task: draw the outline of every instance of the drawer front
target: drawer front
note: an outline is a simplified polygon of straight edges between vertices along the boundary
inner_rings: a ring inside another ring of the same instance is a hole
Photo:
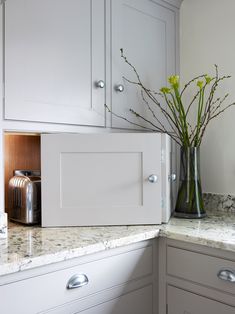
[[[23,280],[13,283],[4,285],[0,287],[1,303],[1,314],[9,314],[22,313],[18,310],[27,303],[27,307],[23,308],[23,314],[33,314],[43,310],[67,303],[72,301],[129,281],[143,277],[152,274],[153,265],[152,264],[152,246],[147,246],[149,247],[133,250],[128,252],[94,261],[88,263],[42,275],[28,279]],[[67,289],[68,282],[75,274],[85,275],[88,281],[82,287],[74,289]],[[14,303],[12,301],[14,295]]]
[[[184,290],[180,289],[170,286],[169,285],[167,290],[168,296],[168,314],[225,314],[235,314],[235,308],[225,304],[203,297],[197,295]]]
[[[221,290],[221,291],[230,293],[235,295],[235,282],[231,282],[234,272],[234,280],[235,278],[235,262],[211,256],[199,253],[168,246],[167,251],[167,274],[170,275],[187,280],[204,285],[205,286]],[[224,277],[221,279],[218,275],[220,272],[220,277]]]
[[[70,313],[93,314],[153,314],[153,292],[152,285],[150,285],[132,292],[130,292],[120,297],[111,300],[106,302],[99,300],[95,306],[90,306],[89,297],[86,301],[86,307],[84,310],[84,306],[80,301],[70,303],[60,307],[46,311],[40,314],[66,314]]]

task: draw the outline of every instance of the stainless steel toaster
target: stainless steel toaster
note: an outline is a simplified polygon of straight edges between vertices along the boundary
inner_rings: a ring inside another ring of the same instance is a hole
[[[10,208],[9,217],[11,220],[26,224],[35,224],[40,222],[41,214],[41,180],[40,171],[24,170],[15,170],[14,175],[9,181],[9,206]]]

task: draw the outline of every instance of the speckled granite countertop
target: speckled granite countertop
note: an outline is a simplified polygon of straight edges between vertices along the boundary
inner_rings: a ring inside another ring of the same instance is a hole
[[[159,234],[159,226],[154,225],[146,226],[118,226],[96,227],[76,227],[54,228],[26,227],[16,224],[9,223],[8,238],[0,240],[0,276],[3,275],[37,267],[78,257],[130,244],[157,237]]]
[[[209,247],[222,249],[224,250],[231,251],[235,253],[235,213],[219,212],[208,212],[208,217],[202,219],[196,220],[191,220],[176,218],[171,218],[168,224],[162,226],[160,232],[160,236],[169,238],[170,239],[180,240],[196,244],[205,245]]]
[[[155,238],[159,236],[170,238],[227,250],[235,251],[235,213],[230,213],[217,212],[213,214],[208,214],[208,217],[202,220],[188,220],[172,218],[169,223],[165,225],[133,226],[87,227],[48,228],[32,227],[24,227],[20,225],[12,224],[9,225],[8,238],[0,240],[0,275],[8,274],[69,259],[114,248],[149,239]]]

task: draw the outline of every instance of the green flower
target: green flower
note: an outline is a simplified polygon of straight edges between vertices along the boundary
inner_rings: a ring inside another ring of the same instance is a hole
[[[212,80],[212,78],[207,75],[205,76],[206,84],[209,84]]]
[[[197,81],[197,85],[201,90],[203,88],[204,82],[202,81]]]
[[[172,85],[170,86],[175,87],[178,88],[179,86],[179,76],[177,75],[173,75],[175,76],[171,76],[168,78],[168,82]]]
[[[171,89],[167,87],[163,87],[159,90],[164,94],[169,94],[171,91]]]

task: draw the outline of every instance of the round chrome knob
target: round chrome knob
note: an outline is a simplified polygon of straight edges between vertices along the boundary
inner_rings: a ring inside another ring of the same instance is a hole
[[[153,174],[148,177],[148,181],[151,183],[156,183],[158,179],[158,176],[154,174]]]
[[[96,82],[96,87],[100,88],[104,88],[105,86],[105,84],[103,80],[98,80],[100,81]]]
[[[121,84],[115,86],[115,90],[118,92],[123,92],[124,90],[124,86]]]
[[[172,174],[168,176],[170,177],[168,177],[170,181],[174,182],[174,180],[175,182],[177,177],[175,173]]]

